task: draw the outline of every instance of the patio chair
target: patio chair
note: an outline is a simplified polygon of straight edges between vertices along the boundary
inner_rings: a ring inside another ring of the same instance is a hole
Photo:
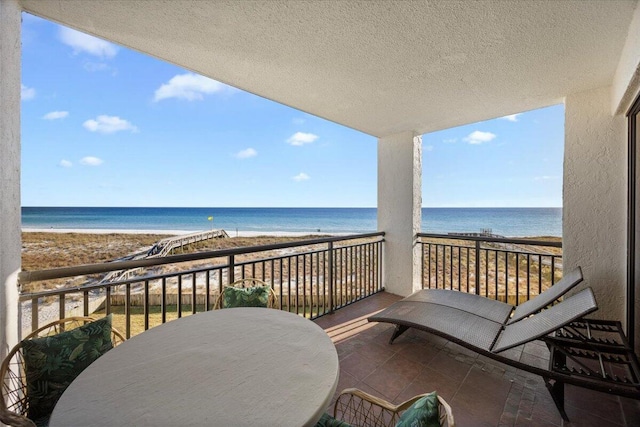
[[[444,290],[422,290],[394,304],[367,319],[372,322],[384,322],[396,325],[390,344],[410,327],[436,334],[494,360],[542,376],[562,417],[568,421],[564,408],[564,383],[633,398],[640,399],[640,369],[637,358],[624,333],[620,322],[588,319],[584,317],[598,309],[591,287],[585,289],[541,311],[545,303],[552,303],[552,297],[565,292],[543,293],[524,309],[519,309],[520,317],[510,316],[512,309],[506,304],[479,296]],[[545,369],[520,362],[519,355],[515,358],[507,350],[538,339],[543,341],[550,350],[549,368]]]
[[[2,399],[0,399],[0,422],[9,426],[24,427],[33,427],[39,425],[46,425],[50,414],[33,419],[27,418],[30,414],[30,405],[33,400],[29,395],[29,387],[27,383],[27,374],[25,366],[25,346],[30,346],[28,342],[35,343],[34,339],[41,339],[46,337],[61,338],[69,338],[70,334],[60,335],[65,332],[70,332],[82,326],[82,331],[87,333],[82,337],[85,343],[88,335],[90,339],[106,334],[107,326],[111,337],[111,347],[103,344],[102,348],[104,351],[125,341],[124,336],[116,329],[111,326],[111,318],[100,323],[91,317],[68,317],[50,323],[30,333],[22,341],[12,348],[0,366],[0,378],[2,382]],[[101,354],[94,353],[85,363],[89,363]],[[78,355],[83,348],[76,347],[71,355]],[[103,332],[99,332],[98,328],[103,328],[103,323],[105,324]],[[100,349],[92,348],[91,351],[96,352]],[[62,353],[57,352],[56,358]],[[73,335],[77,337],[77,332]]]
[[[333,411],[333,415],[334,419],[347,423],[351,426],[356,427],[393,427],[398,423],[402,414],[419,400],[430,394],[422,394],[415,396],[399,405],[395,405],[379,397],[370,394],[356,388],[349,388],[342,391],[336,400]],[[439,426],[455,427],[454,417],[450,406],[441,396],[437,395]]]
[[[214,305],[214,309],[228,308],[233,307],[258,307],[275,308],[277,304],[277,300],[275,292],[271,286],[262,280],[254,278],[243,278],[223,287],[222,291],[216,300]]]

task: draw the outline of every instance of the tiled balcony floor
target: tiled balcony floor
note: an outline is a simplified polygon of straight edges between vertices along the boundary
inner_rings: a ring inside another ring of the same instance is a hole
[[[622,398],[569,385],[565,386],[565,408],[571,422],[563,422],[541,378],[494,361],[434,335],[411,329],[396,340],[392,346],[388,344],[393,325],[367,322],[367,317],[399,299],[397,296],[382,292],[315,321],[325,329],[336,345],[340,362],[340,379],[337,393],[345,388],[356,387],[395,403],[399,403],[417,394],[435,390],[447,400],[452,407],[457,427],[472,426],[600,426],[640,426],[640,401]],[[522,350],[520,358],[531,363],[546,363],[548,352],[544,343],[528,343]]]

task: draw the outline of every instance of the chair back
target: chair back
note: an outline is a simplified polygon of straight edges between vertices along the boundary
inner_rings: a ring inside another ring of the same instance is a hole
[[[392,427],[397,424],[402,413],[418,400],[428,394],[422,394],[415,396],[399,405],[395,405],[383,399],[355,388],[350,388],[341,392],[334,405],[334,417],[349,424],[354,427]],[[447,427],[455,427],[455,423],[451,407],[442,397],[438,395],[438,406],[440,421],[440,426]]]
[[[29,401],[27,397],[27,388],[22,349],[22,341],[12,348],[0,365],[0,380],[2,384],[0,404],[0,422],[10,426],[36,426],[33,422],[25,417],[29,409]],[[98,319],[90,317],[68,317],[50,323],[37,329],[26,336],[24,340],[55,335],[65,331],[71,330]],[[112,342],[114,347],[125,341],[125,337],[116,329],[112,327]]]
[[[225,308],[223,303],[225,290],[229,288],[236,288],[247,289],[259,287],[265,287],[269,288],[269,294],[267,304],[267,308],[278,308],[277,299],[275,292],[271,286],[267,283],[262,280],[255,278],[244,278],[233,282],[233,283],[224,286],[214,305],[214,309]]]
[[[571,296],[543,311],[514,323],[508,324],[498,336],[491,350],[494,353],[498,353],[545,336],[589,314],[598,309],[594,294],[591,288],[587,287],[581,291]]]
[[[516,307],[512,317],[508,320],[507,324],[511,324],[521,320],[540,311],[558,300],[576,286],[583,281],[583,277],[581,267],[577,267],[571,271],[563,273],[562,279],[535,297]]]

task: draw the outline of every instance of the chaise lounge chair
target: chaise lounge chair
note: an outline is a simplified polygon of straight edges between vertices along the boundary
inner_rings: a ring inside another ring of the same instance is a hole
[[[557,300],[582,281],[582,274],[579,268],[565,275],[562,280],[536,297],[517,307],[480,296],[452,290],[432,289],[423,289],[393,304],[386,309],[367,319],[372,322],[384,322],[396,325],[390,344],[410,327],[433,333],[502,363],[542,376],[562,417],[568,421],[564,408],[564,384],[571,384],[633,398],[640,399],[640,369],[637,357],[630,346],[619,322],[587,319],[583,317],[597,310],[597,305],[591,288],[587,288],[551,306]],[[537,339],[544,341],[550,350],[549,369],[544,369],[523,363],[510,357],[507,350]],[[626,370],[625,377],[619,377]]]

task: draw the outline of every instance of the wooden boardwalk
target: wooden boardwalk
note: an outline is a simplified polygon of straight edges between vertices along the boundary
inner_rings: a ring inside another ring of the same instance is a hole
[[[152,258],[165,256],[175,249],[184,247],[185,246],[202,241],[219,238],[228,238],[229,236],[224,229],[216,229],[218,230],[213,230],[198,232],[190,234],[177,236],[161,240],[149,250],[145,258]]]
[[[135,254],[119,260],[135,260],[164,257],[170,254],[173,250],[181,248],[188,245],[212,239],[229,237],[225,230],[221,229],[217,229],[170,237],[159,241],[148,251]],[[100,282],[105,283],[127,279],[133,274],[141,270],[140,268],[122,271],[116,271],[108,273]]]

